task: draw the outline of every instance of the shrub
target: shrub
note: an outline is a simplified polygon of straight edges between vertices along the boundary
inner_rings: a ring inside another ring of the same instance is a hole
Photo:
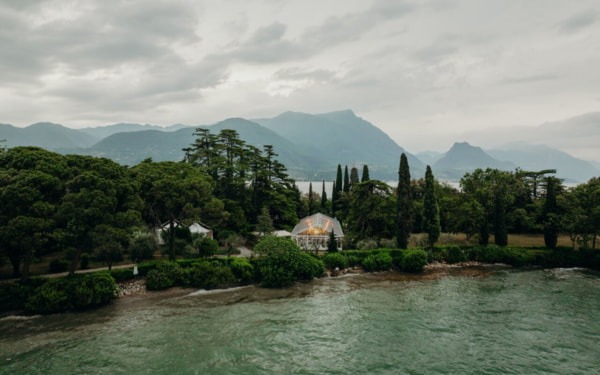
[[[203,236],[202,237],[195,239],[192,244],[192,248],[194,249],[194,253],[196,256],[207,257],[214,255],[218,249],[218,241]]]
[[[4,283],[0,283],[0,311],[4,311],[19,310],[24,308],[28,298],[33,292],[37,288],[46,283],[48,279],[44,278],[31,278],[25,281],[20,281]]]
[[[58,273],[65,272],[68,270],[70,263],[68,260],[60,259],[53,259],[49,264],[49,273]]]
[[[329,253],[331,254],[326,254],[323,258],[323,262],[326,268],[331,269],[340,268],[338,269],[343,269],[348,268],[349,262],[349,260],[343,255],[339,253]]]
[[[310,280],[314,278],[322,276],[325,271],[325,267],[323,263],[320,259],[316,258],[312,255],[301,251],[298,255],[296,266],[294,270],[294,275],[296,280]]]
[[[402,270],[406,272],[421,272],[427,263],[427,254],[424,250],[420,249],[414,249],[405,251],[400,265]]]
[[[382,271],[389,270],[392,266],[392,258],[388,252],[380,252],[375,254],[370,255],[363,260],[362,265],[363,269],[368,272]]]
[[[230,265],[231,270],[233,274],[240,283],[245,284],[249,284],[254,281],[255,271],[254,267],[247,258],[235,258]]]
[[[129,253],[129,256],[132,261],[139,261],[143,260],[152,259],[156,250],[158,246],[156,238],[152,233],[140,233],[135,236],[130,242],[128,249]]]
[[[467,260],[467,256],[461,248],[457,246],[450,246],[445,249],[445,257],[447,262],[452,264],[454,263],[458,263],[463,262]]]
[[[308,279],[321,275],[324,269],[323,263],[319,260],[303,252],[289,239],[268,236],[260,240],[254,249],[262,255],[257,262],[261,285],[265,287],[283,287],[290,286],[295,280]]]
[[[114,281],[120,282],[125,280],[129,280],[134,278],[133,272],[133,268],[124,268],[120,269],[112,269],[110,272],[111,276],[116,280]]]
[[[183,282],[184,286],[190,286],[199,288],[212,289],[219,287],[229,286],[234,283],[235,278],[230,268],[226,266],[222,266],[219,264],[205,261],[194,265],[195,266],[189,268],[184,271]]]
[[[161,262],[157,264],[155,269],[149,271],[147,275],[146,286],[148,290],[160,290],[169,288],[174,286],[181,282],[181,270],[178,264],[174,262]]]
[[[116,298],[117,292],[117,287],[115,281],[108,272],[99,272],[91,274],[68,276],[63,278],[50,280],[35,290],[28,299],[25,306],[26,311],[30,313],[35,313],[46,314],[65,311],[86,309],[92,307],[96,307],[107,303]]]

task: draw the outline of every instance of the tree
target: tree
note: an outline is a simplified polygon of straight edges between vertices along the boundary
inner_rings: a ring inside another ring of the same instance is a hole
[[[0,256],[5,255],[13,265],[13,277],[21,276],[24,280],[28,277],[30,265],[36,257],[48,251],[55,244],[56,214],[57,208],[64,193],[64,181],[69,177],[64,156],[34,147],[16,147],[0,154]]]
[[[320,205],[322,214],[323,213],[326,214],[328,213],[328,203],[327,194],[325,188],[325,183],[323,179],[322,184],[321,203]]]
[[[437,241],[440,235],[441,230],[440,226],[439,209],[435,189],[434,178],[429,164],[426,169],[425,180],[425,188],[423,200],[423,228],[428,236],[428,246],[431,250]]]
[[[360,182],[358,173],[358,169],[356,167],[352,167],[351,169],[350,176],[350,189],[352,190],[354,186],[355,186]]]
[[[312,182],[309,182],[308,202],[308,214],[311,215],[314,213],[315,213],[314,200],[312,185]]]
[[[348,193],[350,190],[350,182],[348,172],[348,168],[346,164],[344,171],[343,190],[344,193]]]
[[[134,175],[141,185],[140,194],[145,202],[144,215],[147,222],[152,224],[156,227],[162,227],[164,222],[166,226],[168,252],[170,260],[175,260],[175,227],[180,223],[201,219],[214,228],[226,217],[223,203],[212,195],[213,183],[212,179],[203,172],[186,163],[170,162],[160,162],[158,163],[142,163],[133,168]]]
[[[550,249],[555,249],[556,247],[558,238],[560,221],[557,200],[557,194],[560,189],[560,180],[554,177],[547,177],[545,180],[546,190],[542,216],[542,220],[544,229],[544,238],[545,246]]]
[[[80,258],[83,253],[92,253],[96,247],[100,247],[107,240],[115,240],[125,247],[132,229],[140,224],[142,203],[138,194],[138,188],[130,172],[127,168],[107,159],[102,159],[85,156],[70,155],[66,157],[74,177],[67,181],[67,191],[58,210],[57,216],[61,229],[61,240],[64,246],[69,246],[75,249],[69,270],[72,275],[78,267]]]
[[[328,252],[336,252],[338,251],[338,247],[337,242],[334,231],[332,230],[331,229],[328,240],[327,245]]]
[[[273,223],[270,215],[268,207],[262,207],[261,213],[258,217],[256,229],[260,236],[266,236],[271,235],[274,231]]]
[[[123,260],[123,248],[121,244],[115,241],[111,241],[100,244],[95,250],[97,260],[102,262],[107,265],[109,271],[111,270],[114,262],[118,262]]]
[[[370,180],[368,165],[364,164],[366,165],[363,165],[363,168],[361,182],[365,182]]]
[[[397,212],[396,235],[398,248],[403,249],[407,248],[414,218],[414,208],[412,200],[410,174],[408,162],[405,153],[401,154],[398,176],[399,174],[399,180],[396,192],[397,198]]]
[[[349,202],[349,211],[347,221],[350,229],[357,239],[378,238],[390,238],[395,233],[395,222],[396,204],[394,196],[389,185],[381,181],[375,180],[371,180],[360,183],[355,186]]]

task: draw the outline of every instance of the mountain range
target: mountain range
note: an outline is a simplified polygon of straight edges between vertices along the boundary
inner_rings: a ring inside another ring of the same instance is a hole
[[[0,139],[5,139],[8,147],[27,145],[37,146],[63,153],[83,154],[109,158],[126,165],[134,165],[147,158],[157,161],[168,160],[183,160],[183,149],[193,143],[195,128],[208,128],[214,135],[223,129],[234,129],[246,143],[259,147],[266,144],[273,145],[280,161],[287,166],[291,176],[299,180],[333,179],[337,164],[360,167],[367,163],[371,177],[389,180],[396,180],[400,153],[406,152],[413,179],[423,175],[426,163],[431,165],[436,176],[441,179],[455,181],[476,168],[496,168],[506,170],[523,169],[528,170],[557,169],[557,176],[572,182],[581,182],[600,175],[600,169],[594,164],[545,145],[537,145],[521,142],[514,142],[486,150],[463,142],[456,142],[446,153],[424,152],[414,155],[408,152],[373,124],[357,116],[350,110],[318,114],[311,114],[296,112],[286,112],[272,118],[253,119],[231,118],[212,125],[200,125],[192,126],[177,124],[166,128],[154,125],[123,123],[93,128],[73,129],[51,123],[37,123],[24,128],[0,123]],[[597,131],[587,120],[583,122],[593,134]],[[556,123],[546,125],[558,132]]]

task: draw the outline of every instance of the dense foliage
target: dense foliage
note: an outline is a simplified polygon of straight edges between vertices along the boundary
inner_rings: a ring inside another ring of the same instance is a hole
[[[261,256],[257,262],[260,281],[261,285],[265,287],[274,287],[272,288],[291,286],[295,281],[302,280],[308,280],[322,275],[325,267],[321,260],[301,251],[298,246],[288,239],[269,236],[264,238],[256,245],[255,249]]]

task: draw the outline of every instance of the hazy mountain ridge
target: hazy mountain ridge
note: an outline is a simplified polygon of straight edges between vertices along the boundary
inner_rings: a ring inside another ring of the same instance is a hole
[[[473,146],[465,142],[457,142],[445,153],[443,157],[436,161],[432,167],[434,172],[436,172],[437,177],[452,180],[460,179],[465,173],[470,172],[478,168],[493,168],[503,170],[514,170],[516,165],[509,162],[505,162],[495,159],[489,155],[479,147]]]
[[[234,129],[246,143],[261,148],[266,144],[273,145],[280,161],[285,164],[294,178],[312,180],[331,179],[338,163],[352,167],[367,164],[373,178],[396,180],[400,153],[406,152],[408,157],[412,178],[422,177],[425,163],[431,165],[437,178],[452,180],[458,180],[466,173],[478,168],[495,168],[512,171],[518,167],[525,170],[557,169],[557,176],[568,181],[587,181],[590,177],[600,175],[598,165],[575,157],[551,147],[520,142],[508,144],[485,151],[466,142],[454,144],[446,153],[424,152],[418,154],[423,160],[407,152],[382,131],[371,123],[357,116],[350,110],[318,114],[311,114],[296,112],[286,112],[269,119],[248,120],[240,118],[230,118],[212,125],[191,126],[178,124],[167,127],[126,123],[115,124],[104,127],[73,129],[50,123],[38,123],[22,128],[0,123],[0,139],[7,139],[6,146],[34,145],[63,153],[84,154],[110,158],[122,164],[133,165],[147,158],[157,161],[170,160],[182,160],[184,155],[182,149],[194,142],[194,132],[197,127],[209,128],[214,135],[225,129]],[[584,132],[596,133],[597,129],[593,125],[596,118],[595,113],[577,119]],[[540,126],[552,126],[557,132],[562,130],[558,123],[548,123]]]
[[[286,112],[271,119],[260,119],[254,120],[284,137],[291,140],[306,151],[322,159],[324,168],[329,171],[336,167],[338,163],[351,167],[355,165],[361,167],[363,163],[368,165],[372,176],[389,179],[397,178],[397,170],[401,153],[406,152],[412,172],[416,175],[423,173],[425,169],[423,163],[392,140],[388,135],[372,124],[355,115],[351,110],[345,110],[315,115],[296,112]]]

